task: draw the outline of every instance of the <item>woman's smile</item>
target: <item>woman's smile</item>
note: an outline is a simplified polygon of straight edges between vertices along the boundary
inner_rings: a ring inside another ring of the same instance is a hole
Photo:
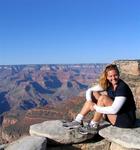
[[[113,86],[117,84],[119,80],[119,76],[116,70],[110,70],[109,72],[108,70],[107,77],[108,80]]]

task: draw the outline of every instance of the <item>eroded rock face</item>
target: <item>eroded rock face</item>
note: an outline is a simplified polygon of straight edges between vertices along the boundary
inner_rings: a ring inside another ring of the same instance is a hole
[[[10,125],[14,125],[18,120],[15,118],[5,118],[5,116],[2,123],[3,127],[6,127]]]
[[[122,60],[118,61],[115,61],[115,62],[119,67],[122,73],[134,75],[138,75],[136,76],[140,75],[140,60]]]
[[[7,111],[23,110],[24,111],[37,107],[43,106],[65,100],[78,95],[82,92],[87,89],[88,85],[95,81],[100,73],[103,69],[106,64],[81,64],[51,65],[43,64],[45,65],[0,65],[0,97],[3,101],[0,101],[0,114],[1,114]]]
[[[78,132],[78,129],[68,129],[64,127],[63,128],[63,124],[62,121],[58,120],[53,120],[51,121],[46,121],[42,123],[38,124],[37,124],[30,126],[30,135],[34,135],[39,136],[46,137],[55,142],[56,143],[67,144],[74,143],[78,143],[86,140],[91,138],[96,135],[83,135]]]

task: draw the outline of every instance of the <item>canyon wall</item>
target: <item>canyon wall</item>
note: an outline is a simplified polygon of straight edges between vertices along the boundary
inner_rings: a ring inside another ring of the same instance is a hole
[[[118,65],[121,72],[121,73],[133,75],[138,76],[140,75],[140,60],[120,60],[113,62],[116,63]]]

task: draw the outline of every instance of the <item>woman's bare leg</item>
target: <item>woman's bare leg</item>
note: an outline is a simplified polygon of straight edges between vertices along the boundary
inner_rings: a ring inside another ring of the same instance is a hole
[[[80,112],[80,114],[84,116],[88,114],[91,110],[91,105],[92,107],[93,103],[97,103],[98,98],[102,95],[98,92],[94,92],[94,95],[92,92],[92,101],[86,101],[83,106]]]
[[[101,95],[98,100],[97,105],[102,106],[111,106],[113,102],[111,98],[105,95]],[[99,122],[101,120],[102,116],[102,114],[97,112],[96,111],[92,120],[96,122]],[[113,125],[115,124],[117,115],[107,115],[108,118]]]
[[[80,112],[80,114],[84,116],[88,114],[91,110],[90,108],[92,104],[93,106],[93,102],[91,101],[86,101],[83,106]]]

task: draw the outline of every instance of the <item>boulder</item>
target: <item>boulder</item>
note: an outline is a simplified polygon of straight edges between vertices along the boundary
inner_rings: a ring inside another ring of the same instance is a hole
[[[46,121],[42,123],[36,124],[30,126],[30,130],[29,131],[30,135],[33,135],[46,137],[52,141],[57,144],[66,144],[77,143],[82,142],[88,139],[90,139],[96,135],[91,134],[83,135],[78,132],[78,129],[68,129],[64,127],[63,126],[63,122],[59,120],[53,120],[51,121]]]
[[[4,144],[0,145],[0,150],[4,150],[5,147],[6,149],[7,145],[8,144]]]
[[[136,149],[140,149],[140,127],[138,123],[137,126],[134,128],[119,128],[114,126],[110,126],[102,129],[99,131],[99,135],[105,138],[105,139],[110,141],[111,142],[116,143],[121,146],[125,148],[129,148],[129,149],[131,148]]]
[[[23,137],[13,142],[6,147],[5,150],[46,150],[47,141],[46,138],[42,137],[32,136],[27,136]]]

